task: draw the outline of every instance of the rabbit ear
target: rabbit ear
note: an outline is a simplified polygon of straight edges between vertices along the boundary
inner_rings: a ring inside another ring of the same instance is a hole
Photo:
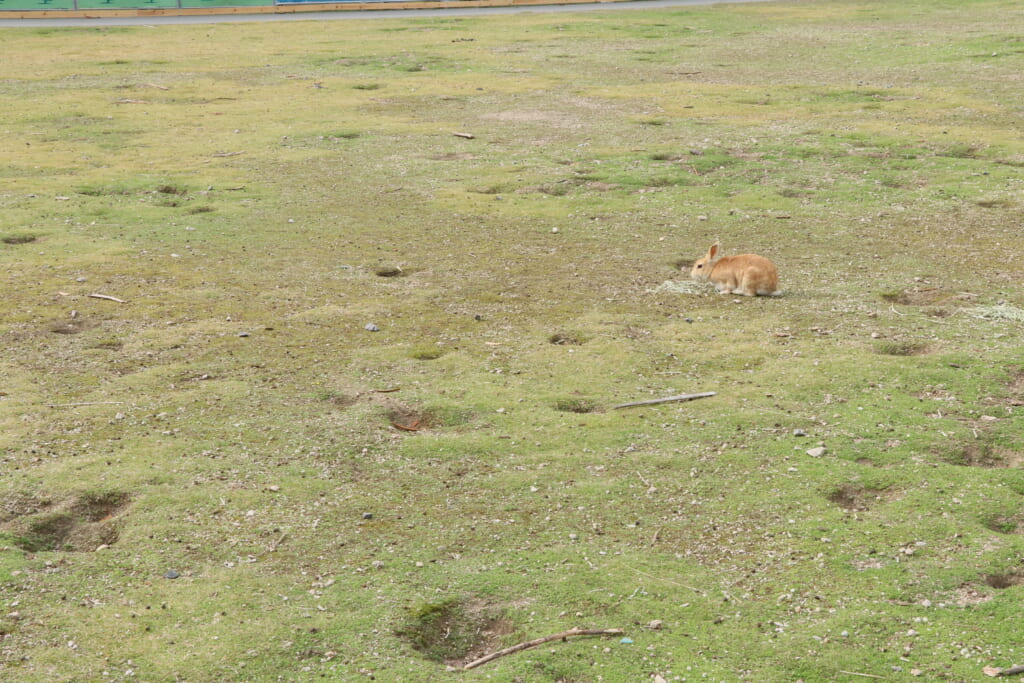
[[[716,256],[718,252],[720,247],[719,242],[716,241],[709,249],[707,256],[708,260],[713,260]]]

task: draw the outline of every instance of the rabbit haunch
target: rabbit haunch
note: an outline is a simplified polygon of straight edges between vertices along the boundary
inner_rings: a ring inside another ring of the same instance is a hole
[[[695,262],[691,270],[691,278],[697,281],[712,283],[720,294],[740,294],[748,296],[778,296],[778,275],[776,266],[767,258],[753,254],[744,254],[732,256],[722,256],[720,246],[717,242],[711,246],[706,255]]]

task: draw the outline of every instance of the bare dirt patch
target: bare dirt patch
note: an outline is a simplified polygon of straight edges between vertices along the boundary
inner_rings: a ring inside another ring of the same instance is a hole
[[[872,489],[859,484],[848,483],[835,488],[826,496],[828,500],[843,509],[849,511],[865,511],[879,503],[892,500],[898,493],[885,489]]]
[[[55,334],[70,335],[79,334],[95,327],[97,323],[84,318],[79,317],[70,319],[54,321],[45,327],[48,331]]]
[[[992,595],[981,591],[971,584],[963,584],[954,592],[954,603],[961,607],[965,607],[984,603],[992,600]]]
[[[922,306],[933,306],[954,299],[957,295],[953,292],[940,287],[916,287],[896,292],[887,292],[880,295],[884,301],[901,305]]]

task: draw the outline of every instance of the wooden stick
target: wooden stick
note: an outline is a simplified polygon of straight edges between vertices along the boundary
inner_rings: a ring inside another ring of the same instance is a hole
[[[619,628],[605,629],[588,629],[574,628],[564,632],[547,636],[519,644],[490,654],[473,661],[463,666],[460,670],[467,671],[504,656],[535,647],[557,640],[566,640],[570,637],[577,636],[590,636],[621,635],[625,631]]]
[[[474,139],[476,135],[469,133],[467,133],[455,132],[451,134],[454,136],[459,137],[467,139]]]
[[[686,394],[657,399],[626,403],[613,406],[612,409],[618,409],[628,407],[638,406],[659,404],[671,402],[676,402],[687,401],[714,396],[716,395],[716,392],[703,392],[705,393]]]
[[[113,301],[119,303],[127,303],[123,300],[112,296],[101,294],[95,293],[87,295],[91,298],[101,299],[106,300]]]

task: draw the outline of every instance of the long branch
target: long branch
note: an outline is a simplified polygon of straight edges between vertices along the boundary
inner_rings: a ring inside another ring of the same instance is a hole
[[[612,409],[618,409],[628,407],[659,404],[664,403],[686,401],[709,397],[716,395],[716,392],[702,392],[704,393],[686,394],[657,399],[625,403],[613,406]]]
[[[521,643],[487,655],[464,665],[461,670],[466,671],[477,667],[501,657],[557,640],[564,640],[574,636],[590,636],[621,635],[625,631],[619,628],[603,629],[588,629],[574,628],[564,632]]]

